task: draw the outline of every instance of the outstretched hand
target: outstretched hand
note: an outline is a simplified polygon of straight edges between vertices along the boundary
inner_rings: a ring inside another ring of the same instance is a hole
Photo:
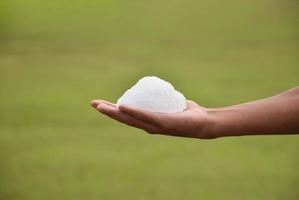
[[[124,105],[116,106],[115,104],[102,100],[93,100],[90,104],[100,112],[118,121],[134,127],[142,129],[151,134],[160,134],[185,137],[208,139],[229,136],[254,135],[275,134],[298,134],[299,130],[299,86],[278,95],[268,98],[252,102],[221,108],[204,108],[191,101],[187,101],[187,107],[184,111],[175,113],[162,113],[150,112],[131,107]]]
[[[207,116],[207,110],[192,101],[187,101],[187,107],[184,111],[176,113],[164,113],[150,112],[135,108],[124,105],[118,106],[110,102],[103,100],[94,100],[90,103],[93,107],[103,114],[111,118],[120,122],[143,130],[151,134],[160,134],[176,136],[206,139],[212,138],[216,137],[209,133],[206,127],[208,123]]]

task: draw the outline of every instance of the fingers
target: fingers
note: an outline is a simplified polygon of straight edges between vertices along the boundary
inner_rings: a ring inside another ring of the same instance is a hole
[[[120,105],[119,108],[120,111],[128,115],[133,117],[134,118],[150,123],[155,125],[161,127],[161,124],[163,124],[163,120],[162,115],[164,115],[160,113],[156,113],[145,111],[135,108],[130,107],[126,105]]]
[[[122,123],[124,123],[130,126],[131,126],[142,129],[150,133],[159,133],[159,129],[153,125],[140,120],[134,118],[122,112],[121,112],[113,105],[108,104],[104,103],[99,103],[96,108],[97,110],[113,119],[114,119]]]
[[[97,107],[100,103],[104,103],[114,107],[116,108],[116,105],[108,101],[104,100],[92,100],[91,102],[91,106],[95,108],[97,108]]]

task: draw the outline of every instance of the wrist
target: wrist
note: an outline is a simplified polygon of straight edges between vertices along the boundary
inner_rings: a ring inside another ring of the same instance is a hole
[[[212,110],[214,109],[206,109],[207,116],[205,126],[206,127],[202,130],[206,133],[204,133],[206,136],[207,134],[210,139],[215,139],[219,137],[220,137],[220,135],[217,128],[218,119],[215,116],[216,112]]]
[[[230,136],[239,136],[244,135],[246,127],[247,122],[246,117],[245,117],[241,114],[242,112],[243,107],[244,106],[240,105],[239,106],[235,106],[222,108],[215,108],[209,109],[207,110],[208,120],[210,125],[209,129],[210,133],[214,138]]]
[[[209,138],[217,138],[221,137],[230,136],[230,134],[229,134],[232,128],[231,125],[231,118],[230,113],[235,112],[229,108],[208,108],[207,110],[206,108],[207,118],[207,124],[205,129],[206,133],[207,134],[211,137]]]
[[[197,130],[196,137],[202,139],[215,139],[222,136],[219,130],[219,125],[221,122],[221,121],[218,115],[218,111],[215,110],[217,109],[205,108],[201,107],[201,113],[203,109],[205,113],[205,115],[204,120],[200,120],[198,124]]]

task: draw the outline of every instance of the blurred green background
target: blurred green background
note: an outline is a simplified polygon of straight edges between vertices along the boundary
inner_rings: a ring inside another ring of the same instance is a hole
[[[81,0],[55,0],[49,1],[27,0],[1,0],[0,5],[0,200],[97,199],[113,200],[208,199],[299,199],[299,185],[299,138],[295,136],[257,136],[209,140],[198,140],[161,136],[153,136],[103,117],[89,106],[90,99],[102,98],[115,102],[120,95],[140,78],[146,75],[155,75],[172,83],[189,98],[204,106],[215,107],[245,102],[273,95],[294,86],[299,85],[299,2],[294,0],[209,1],[183,0],[120,1],[112,0],[87,1]]]

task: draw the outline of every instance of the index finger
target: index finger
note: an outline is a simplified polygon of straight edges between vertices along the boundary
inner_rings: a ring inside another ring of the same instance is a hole
[[[116,108],[116,105],[110,102],[105,100],[100,99],[98,100],[92,100],[91,102],[91,106],[95,108],[97,108],[98,105],[102,103],[104,103],[111,106]]]

